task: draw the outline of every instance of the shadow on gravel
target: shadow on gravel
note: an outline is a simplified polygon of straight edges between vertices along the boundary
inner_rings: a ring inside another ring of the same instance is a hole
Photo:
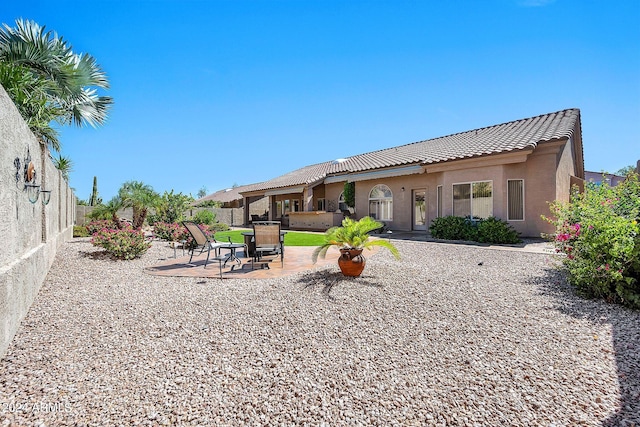
[[[620,398],[620,409],[601,424],[606,427],[623,426],[640,426],[640,311],[636,311],[617,305],[609,304],[603,301],[586,299],[576,294],[575,290],[568,282],[566,275],[558,269],[548,268],[543,276],[533,278],[531,282],[539,287],[543,295],[551,296],[555,302],[555,309],[565,314],[582,319],[587,319],[595,323],[610,324],[612,329],[612,336],[617,368]]]
[[[299,278],[297,282],[304,285],[304,289],[314,289],[321,288],[322,293],[331,301],[336,300],[331,294],[332,289],[337,286],[344,283],[351,286],[355,285],[382,288],[383,286],[377,279],[372,276],[362,275],[356,278],[344,276],[341,272],[324,269],[305,273]]]
[[[77,252],[83,256],[83,257],[88,258],[95,260],[98,260],[117,261],[117,259],[113,257],[106,251],[99,251],[101,250],[91,252],[83,251],[82,250]]]

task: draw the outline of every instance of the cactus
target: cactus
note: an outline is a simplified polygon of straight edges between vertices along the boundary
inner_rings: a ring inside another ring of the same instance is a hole
[[[93,183],[93,187],[91,195],[89,199],[89,206],[95,206],[101,203],[101,200],[98,195],[97,182],[97,178],[98,177],[94,176]]]

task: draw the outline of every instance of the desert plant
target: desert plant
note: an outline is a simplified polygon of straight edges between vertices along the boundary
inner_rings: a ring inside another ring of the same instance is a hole
[[[100,204],[96,205],[92,211],[87,215],[90,219],[97,220],[111,220],[118,225],[119,223],[118,211],[124,207],[123,201],[120,197],[116,196],[111,199],[105,204]]]
[[[138,257],[145,253],[151,245],[146,239],[143,232],[127,226],[120,229],[108,228],[104,228],[96,232],[93,236],[91,241],[94,246],[102,247],[110,254],[116,258],[128,260]]]
[[[97,176],[94,176],[93,181],[92,193],[91,194],[88,202],[89,206],[94,206],[98,205],[102,203],[102,199],[99,197],[98,193]]]
[[[141,229],[145,221],[149,209],[155,205],[158,195],[153,189],[152,187],[139,181],[128,181],[123,184],[119,191],[118,195],[125,207],[132,207],[133,211],[133,227],[137,230]]]
[[[56,33],[46,29],[33,21],[18,19],[13,28],[5,24],[0,29],[0,83],[6,88],[14,103],[37,138],[58,152],[60,148],[57,131],[50,126],[53,121],[63,124],[88,125],[95,126],[105,123],[112,101],[111,97],[99,96],[96,90],[109,88],[107,76],[91,55],[85,53],[79,54],[73,52],[71,45]]]
[[[52,160],[55,166],[61,173],[64,179],[68,182],[69,180],[69,174],[73,169],[73,163],[69,157],[65,157],[60,154],[58,157],[53,157]]]
[[[340,249],[369,249],[374,246],[380,246],[389,250],[396,259],[401,258],[397,249],[390,241],[383,239],[371,239],[369,233],[382,227],[383,224],[367,216],[357,221],[350,218],[345,218],[342,222],[342,226],[332,227],[325,232],[323,244],[315,249],[312,255],[313,262],[316,263],[319,256],[323,258],[330,247],[334,246]]]

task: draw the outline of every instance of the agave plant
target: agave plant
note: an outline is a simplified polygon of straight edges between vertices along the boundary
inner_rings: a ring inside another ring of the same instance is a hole
[[[374,246],[379,246],[388,249],[395,258],[399,259],[400,255],[396,247],[390,241],[383,239],[371,239],[369,233],[375,230],[382,228],[384,225],[368,216],[356,221],[350,218],[345,218],[342,223],[342,226],[332,227],[325,232],[325,242],[314,250],[312,257],[314,263],[317,262],[318,257],[324,258],[328,249],[333,246],[339,249],[370,249]]]

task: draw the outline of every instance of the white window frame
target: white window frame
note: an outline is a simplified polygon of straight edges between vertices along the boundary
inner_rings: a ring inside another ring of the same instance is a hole
[[[507,219],[508,221],[519,222],[524,222],[525,220],[526,213],[525,206],[525,180],[523,179],[507,179]],[[509,210],[510,202],[509,197],[510,199],[509,192],[509,181],[521,181],[522,183],[522,219],[513,219],[509,218]]]
[[[371,217],[371,201],[389,201],[390,205],[388,211],[390,216],[386,218],[377,218],[377,214],[375,219],[378,221],[384,221],[389,222],[393,221],[393,193],[389,186],[385,184],[375,184],[371,189],[369,193],[368,202],[368,212]],[[378,187],[382,187],[383,185],[389,192],[392,196],[389,198],[372,198],[371,193]]]
[[[479,180],[475,181],[471,181],[452,183],[452,198],[451,213],[456,216],[454,206],[455,200],[453,194],[453,187],[457,185],[470,184],[471,188],[470,189],[470,216],[473,217],[473,184],[476,183],[488,182],[491,183],[492,194],[491,199],[492,197],[491,216],[495,215],[494,214],[494,200],[495,188],[492,180]]]
[[[436,208],[437,209],[436,216],[438,217],[442,217],[443,215],[443,202],[442,198],[443,194],[443,188],[442,184],[437,186],[436,195],[436,203],[437,201]]]

